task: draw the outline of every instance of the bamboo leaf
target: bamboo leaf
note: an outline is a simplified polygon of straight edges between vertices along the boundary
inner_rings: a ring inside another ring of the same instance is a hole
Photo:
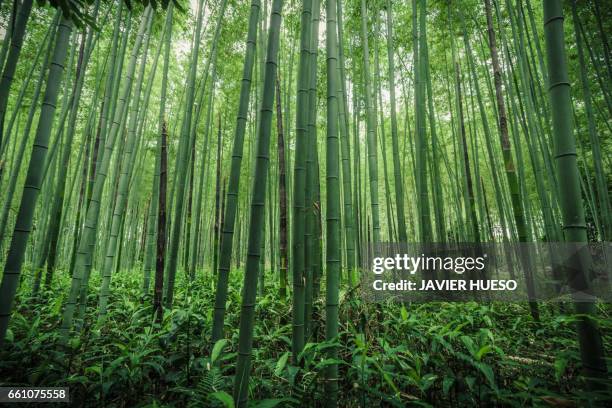
[[[209,393],[209,397],[213,398],[223,403],[225,408],[234,408],[234,401],[232,397],[230,395],[223,391],[218,391],[210,394]]]
[[[290,352],[285,352],[278,361],[275,368],[274,373],[276,376],[280,376],[287,363],[288,358],[290,354]]]
[[[224,348],[228,342],[228,340],[226,339],[222,339],[217,341],[213,347],[211,354],[211,362],[214,363],[220,355]]]

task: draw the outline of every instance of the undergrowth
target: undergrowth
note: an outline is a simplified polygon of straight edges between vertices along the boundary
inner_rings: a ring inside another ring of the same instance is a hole
[[[527,305],[512,303],[479,304],[475,303],[369,304],[361,301],[358,290],[341,292],[340,335],[336,343],[324,342],[324,303],[316,304],[312,335],[296,365],[291,356],[291,310],[289,301],[280,299],[271,273],[263,296],[257,302],[249,401],[253,407],[313,407],[323,405],[323,368],[334,362],[339,364],[340,407],[465,406],[582,406],[597,397],[596,405],[604,405],[612,399],[610,395],[595,395],[584,388],[584,382],[580,377],[580,359],[574,327],[576,316],[559,313],[559,304],[543,304],[541,308],[542,321],[538,324],[531,319]],[[242,271],[232,273],[226,321],[226,339],[211,345],[212,308],[214,297],[214,279],[205,273],[189,286],[183,278],[178,284],[174,308],[166,311],[161,325],[153,324],[151,298],[142,298],[140,271],[121,271],[115,275],[107,322],[102,329],[95,328],[97,295],[91,290],[83,331],[64,346],[60,344],[58,330],[64,298],[60,288],[68,286],[66,274],[59,272],[54,286],[37,299],[29,298],[29,282],[23,282],[12,319],[7,345],[0,353],[0,385],[69,386],[73,406],[139,407],[149,406],[230,407],[237,345]],[[607,354],[611,353],[611,322],[609,305],[599,305],[599,321]],[[326,348],[339,346],[339,362],[326,358]],[[96,272],[91,287],[98,287]]]

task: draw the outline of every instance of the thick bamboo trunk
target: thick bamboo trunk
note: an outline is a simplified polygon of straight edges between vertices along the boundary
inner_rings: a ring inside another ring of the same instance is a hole
[[[16,293],[29,236],[32,229],[32,222],[42,180],[43,165],[47,156],[48,146],[56,103],[64,70],[64,65],[72,29],[72,23],[64,17],[58,29],[55,45],[49,69],[49,73],[34,144],[31,156],[21,201],[0,287],[0,345],[2,347],[10,318],[13,300]]]
[[[220,250],[219,267],[217,273],[213,318],[212,339],[213,343],[223,337],[225,310],[227,300],[229,275],[231,263],[232,249],[238,204],[238,198],[240,179],[240,171],[243,157],[244,139],[246,127],[255,55],[255,47],[257,36],[257,27],[261,5],[259,0],[252,0],[250,8],[249,21],[245,55],[237,116],[232,150],[231,163],[224,222],[221,229],[222,236]],[[240,238],[236,242],[241,243]]]
[[[567,69],[563,27],[563,9],[561,0],[544,0],[543,5],[547,63],[550,82],[549,94],[552,111],[552,118],[555,154],[558,178],[564,182],[559,185],[559,192],[565,241],[571,243],[587,243],[587,235],[581,196],[571,109],[570,86]],[[595,303],[579,301],[575,303],[576,312],[580,314],[577,323],[577,328],[584,373],[587,377],[591,388],[601,390],[610,386],[607,382],[608,376],[601,336],[598,326],[593,317],[595,313]],[[588,266],[582,263],[580,273],[586,275]]]
[[[252,190],[252,197],[250,213],[248,246],[243,288],[239,334],[238,354],[233,394],[237,408],[243,408],[247,407],[255,312],[255,306],[257,290],[257,281],[259,269],[261,242],[263,238],[264,214],[266,198],[266,186],[268,177],[271,129],[278,55],[282,4],[282,0],[273,0],[269,29],[262,100],[260,109],[261,117],[257,131],[257,155]]]

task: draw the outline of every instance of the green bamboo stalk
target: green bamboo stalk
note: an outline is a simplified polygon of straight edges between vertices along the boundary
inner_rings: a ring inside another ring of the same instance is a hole
[[[248,249],[243,288],[236,373],[234,381],[234,400],[237,408],[245,408],[247,404],[255,313],[254,313],[257,289],[257,279],[259,270],[260,250],[263,233],[264,215],[266,196],[266,188],[269,162],[270,140],[279,44],[279,35],[281,19],[282,0],[273,0],[267,41],[266,65],[261,106],[261,118],[257,132],[257,159],[255,165],[250,213]]]
[[[327,0],[326,7],[326,14],[327,18],[326,29],[327,67],[327,132],[326,155],[326,185],[327,189],[326,200],[326,279],[326,341],[336,341],[338,334],[339,279],[341,268],[341,254],[340,191],[339,141],[338,132],[338,84],[339,80],[337,67],[338,57],[336,10],[335,0]],[[338,403],[338,364],[331,364],[326,368],[325,397],[327,407],[336,407]],[[338,352],[337,347],[329,347],[327,357],[333,360],[338,358]]]
[[[198,0],[197,17],[187,84],[182,126],[177,156],[176,179],[175,187],[173,193],[175,202],[173,219],[171,225],[172,232],[169,238],[168,259],[166,268],[167,276],[165,291],[165,307],[171,308],[173,300],[175,279],[178,263],[178,255],[182,226],[185,193],[187,168],[189,164],[189,148],[191,144],[191,131],[195,93],[195,86],[201,35],[203,14],[203,0]],[[218,25],[221,23],[221,16],[219,16]]]
[[[426,0],[420,0],[418,8],[416,0],[413,0],[413,24],[416,24],[416,15],[418,15],[418,37],[413,41],[414,49],[415,81],[415,120],[416,136],[415,140],[416,158],[416,173],[419,219],[419,231],[420,241],[424,243],[432,242],[433,238],[432,236],[427,174],[428,164],[427,136],[426,131],[426,78],[427,62],[424,51],[426,44],[426,19],[427,9]]]
[[[201,230],[201,222],[202,206],[204,198],[203,196],[205,176],[207,175],[208,168],[210,164],[209,156],[210,152],[209,140],[212,126],[212,118],[214,103],[214,93],[217,75],[217,65],[215,60],[212,67],[212,78],[211,85],[207,102],[207,109],[203,147],[202,148],[202,162],[199,176],[198,187],[198,194],[195,213],[196,213],[195,231],[194,232],[196,239],[192,240],[191,249],[191,261],[189,274],[191,280],[195,276],[195,271],[198,264],[198,249],[197,245]]]
[[[293,296],[292,337],[292,358],[296,365],[298,361],[298,357],[304,346],[304,327],[305,289],[304,284],[305,274],[305,198],[306,176],[306,159],[308,147],[308,136],[307,132],[308,118],[307,106],[309,101],[308,94],[310,63],[310,50],[312,26],[312,0],[304,0],[302,7],[300,30],[300,51],[297,82],[296,109],[296,125],[294,171],[293,206],[293,224],[291,244],[292,248],[292,261],[291,268],[292,272]]]
[[[213,318],[212,339],[213,343],[223,337],[225,311],[228,289],[228,282],[231,263],[231,254],[238,202],[238,197],[240,181],[240,172],[243,154],[244,140],[248,111],[257,37],[257,28],[260,10],[260,0],[252,0],[250,7],[248,31],[246,42],[246,47],[239,101],[232,151],[229,181],[225,209],[225,217],[223,222],[218,274],[217,278]]]
[[[286,161],[285,146],[282,109],[281,104],[281,90],[280,85],[281,81],[277,78],[276,84],[276,88],[277,140],[278,179],[279,211],[279,296],[284,300],[287,296],[287,263],[288,259],[287,236],[288,231],[287,210],[287,193],[286,170],[287,166]]]
[[[100,326],[105,320],[107,312],[107,305],[110,294],[109,286],[111,278],[111,274],[117,253],[120,226],[123,221],[128,202],[128,192],[129,182],[134,166],[134,156],[137,139],[136,131],[139,105],[140,100],[147,54],[147,48],[145,44],[143,55],[140,62],[140,71],[136,80],[136,86],[133,95],[133,99],[125,144],[121,159],[121,171],[118,175],[118,183],[117,190],[114,200],[114,207],[110,224],[110,230],[109,241],[106,246],[103,267],[101,271],[102,281],[99,296],[99,304],[98,325]],[[140,45],[143,41],[143,37],[147,37],[144,43],[148,42],[148,34],[152,20],[152,12],[147,12],[148,20],[141,24],[135,43]],[[131,55],[137,57],[138,49]],[[116,259],[122,259],[118,255]]]
[[[517,229],[517,236],[520,242],[521,236],[527,242],[532,239],[531,230],[527,227],[531,224],[529,214],[529,202],[526,198],[525,173],[525,168],[522,150],[519,143],[518,130],[518,117],[516,103],[516,99],[514,96],[514,87],[510,85],[509,78],[512,68],[511,64],[508,70],[504,76],[505,83],[505,87],[508,91],[507,99],[510,103],[509,110],[511,120],[510,124],[516,156],[516,166],[513,168],[518,170],[515,176],[518,180],[516,189],[512,190],[512,182],[509,182],[511,189],[511,201],[514,201],[513,206],[513,212],[514,216]],[[503,32],[504,31],[500,31],[500,38],[509,62],[509,48]],[[494,1],[497,19],[500,20],[500,11],[497,2]],[[502,146],[502,152],[504,156],[505,165],[506,163],[505,155],[509,155],[512,158],[510,150],[505,150]],[[524,220],[521,216],[521,202],[524,215]],[[520,230],[519,224],[523,226],[524,230]],[[514,212],[515,205],[519,213]]]
[[[387,236],[389,241],[396,241],[394,234],[393,208],[391,202],[391,193],[390,189],[387,154],[387,137],[385,131],[385,124],[382,97],[382,87],[380,77],[381,68],[380,63],[378,42],[374,42],[374,90],[375,94],[374,103],[374,110],[379,113],[380,132],[378,134],[381,150],[383,165],[383,172],[385,207],[385,213],[387,220]],[[380,31],[380,22],[377,15],[373,25],[375,31]]]
[[[39,64],[43,51],[47,51],[50,47],[49,45],[53,40],[60,14],[60,12],[56,12],[54,17],[48,29],[42,42],[43,45],[38,47],[35,58],[31,62],[31,66],[21,87],[18,95],[15,99],[13,111],[6,127],[3,131],[3,135],[5,143],[0,144],[0,159],[5,155],[7,150],[14,125],[23,103],[25,94],[29,87],[30,82],[34,77],[34,72]],[[47,60],[43,59],[41,67],[46,67]],[[4,173],[3,168],[0,168],[0,180]]]
[[[220,243],[220,223],[221,209],[220,205],[221,197],[221,168],[222,146],[222,139],[221,116],[220,111],[218,114],[218,120],[217,143],[215,178],[215,202],[214,225],[213,260],[213,270],[217,270],[218,264],[218,259]]]
[[[53,118],[61,81],[64,70],[64,65],[72,29],[72,23],[64,17],[58,28],[54,51],[51,61],[44,97],[29,165],[16,223],[0,286],[0,346],[3,345],[6,332],[8,328],[12,306],[18,284],[27,244],[32,227],[33,218],[42,178],[42,172],[47,153]]]
[[[337,0],[338,56],[338,75],[340,82],[339,86],[337,87],[339,100],[338,104],[339,108],[340,142],[342,164],[342,188],[344,209],[343,215],[345,235],[346,257],[346,267],[349,285],[354,287],[355,251],[355,235],[352,184],[351,169],[350,137],[349,132],[349,114],[346,87],[346,80],[343,38],[343,12],[342,0]]]
[[[372,218],[373,238],[374,243],[380,242],[380,230],[378,192],[378,168],[376,130],[376,118],[372,103],[373,103],[372,89],[370,82],[369,52],[368,41],[367,10],[365,0],[361,0],[361,30],[364,58],[363,72],[364,80],[364,89],[366,108],[367,142],[368,166],[370,190],[370,202]]]
[[[480,241],[486,241],[485,231],[487,230],[486,225],[486,220],[483,202],[484,202],[480,181],[480,155],[477,146],[478,130],[475,119],[476,117],[475,109],[474,92],[470,78],[469,72],[468,73],[467,81],[462,82],[464,95],[466,95],[466,114],[469,137],[469,146],[468,148],[471,152],[471,166],[473,170],[473,174],[472,181],[473,185],[474,203],[477,213],[478,226],[481,230],[480,237]],[[469,64],[468,62],[468,71],[469,71]]]
[[[508,125],[505,104],[502,92],[502,74],[497,49],[495,33],[493,26],[492,12],[490,0],[485,0],[485,8],[487,21],[489,44],[492,60],[495,89],[497,109],[498,113],[498,126],[500,137],[500,144],[503,157],[505,173],[510,192],[513,215],[516,227],[518,242],[529,242],[529,237],[528,230],[522,204],[516,169],[512,155],[510,141],[508,133]],[[531,298],[534,294],[532,275],[528,272],[531,268],[532,261],[530,256],[521,256],[522,267],[526,278]],[[531,301],[530,306],[532,315],[536,320],[539,315],[536,302]],[[519,145],[516,149],[520,149]]]
[[[546,235],[550,240],[554,240],[559,234],[556,224],[553,220],[554,216],[550,204],[549,189],[546,188],[546,181],[550,179],[553,175],[548,172],[543,172],[540,161],[533,144],[533,138],[539,137],[535,114],[535,109],[528,82],[528,74],[525,62],[524,51],[524,45],[522,29],[522,20],[518,18],[518,24],[514,24],[517,19],[514,15],[513,11],[510,7],[509,12],[510,19],[513,23],[511,24],[513,40],[518,54],[517,59],[519,71],[519,75],[515,75],[514,79],[519,105],[523,119],[520,123],[524,126],[525,132],[525,139],[529,147],[528,150],[532,166],[534,170],[536,183],[536,188],[540,202],[542,217],[545,227]],[[519,84],[522,89],[523,94],[523,98],[521,98]],[[517,31],[515,25],[519,26]]]
[[[360,164],[361,160],[358,119],[360,112],[360,105],[358,102],[358,97],[356,94],[353,100],[353,145],[355,150],[354,159],[354,165],[353,165],[355,185],[353,202],[355,203],[354,222],[356,232],[355,236],[356,244],[356,255],[358,265],[361,265],[362,257],[362,220],[361,214],[363,206],[361,196],[361,169]],[[356,87],[353,85],[353,91],[356,92]]]
[[[99,219],[100,205],[95,203],[88,222],[87,215],[93,197],[96,179],[104,161],[104,156],[107,151],[106,147],[107,137],[114,117],[111,108],[111,102],[114,84],[117,80],[115,72],[117,60],[124,58],[125,48],[118,58],[117,54],[119,50],[119,39],[123,4],[123,0],[118,0],[111,44],[109,62],[103,102],[101,108],[101,112],[89,177],[87,198],[85,202],[85,225],[89,224],[88,228],[79,226],[79,240],[76,244],[74,259],[71,264],[70,275],[78,280],[75,284],[80,285],[79,289],[69,293],[75,294],[79,299],[68,299],[67,305],[78,302],[78,322],[82,321],[86,309],[88,285],[93,263],[94,249],[94,242],[81,245],[82,238],[92,239],[97,235]],[[82,270],[77,273],[77,259],[80,251],[82,258]],[[83,234],[86,229],[90,229],[88,235]],[[109,150],[112,154],[114,143]],[[105,178],[108,169],[103,171]],[[100,145],[105,147],[100,149]]]
[[[276,253],[275,249],[277,245],[274,239],[275,237],[275,227],[274,220],[275,206],[271,204],[269,207],[268,214],[269,249],[270,257],[270,275],[275,276],[276,274]],[[274,186],[276,186],[275,179],[275,166],[271,166],[269,174],[268,193],[268,201],[271,203],[278,202],[273,200],[274,198]],[[276,151],[276,149],[272,149],[271,158]],[[277,81],[275,81],[275,87]],[[223,207],[221,206],[221,212]]]
[[[161,156],[158,152],[155,157],[153,184],[151,192],[151,196],[146,227],[146,247],[144,257],[143,280],[143,297],[149,293],[151,275],[156,255],[155,256],[158,207],[159,203],[158,197],[159,193],[159,169]],[[167,12],[162,37],[159,43],[154,62],[146,95],[149,96],[157,68],[159,57],[164,46],[167,38],[171,37],[172,10],[174,6],[170,2]],[[164,66],[164,76],[162,80],[167,82],[167,63]],[[142,115],[146,116],[146,111],[142,111]],[[147,98],[145,98],[145,107],[148,101]],[[163,121],[163,115],[158,123]],[[165,95],[166,90],[162,91]],[[167,87],[167,84],[162,85]]]
[[[159,174],[158,170],[160,157],[159,152],[156,152],[155,157],[153,184],[151,191],[150,205],[147,214],[145,242],[145,246],[143,249],[143,296],[147,295],[150,285],[151,273],[155,260],[155,255],[156,239],[155,235],[157,227],[157,208],[158,202],[157,198],[159,185]],[[155,81],[159,58],[166,42],[165,38],[172,35],[168,32],[171,28],[173,3],[171,1],[166,11],[166,16],[165,21],[161,35],[155,54],[145,93],[143,105],[145,108],[140,110],[139,115],[139,124],[137,132],[141,139],[147,116],[147,109],[153,85]],[[158,127],[161,128],[161,124],[158,121]],[[156,146],[159,150],[160,145]]]
[[[8,223],[9,213],[13,202],[14,194],[19,178],[19,173],[21,169],[25,151],[28,143],[31,129],[37,109],[38,102],[44,81],[52,54],[51,52],[54,48],[53,41],[60,17],[61,13],[57,12],[51,26],[50,39],[47,45],[44,57],[41,64],[40,71],[36,85],[32,95],[27,118],[23,133],[24,137],[21,138],[17,151],[13,154],[12,169],[11,176],[9,180],[9,184],[6,188],[2,213],[0,217],[0,241],[5,242],[5,234]]]
[[[9,18],[4,35],[2,42],[2,46],[0,50],[0,67],[4,67],[7,55],[10,45],[12,34],[14,30],[19,3],[19,1],[14,1],[11,8]],[[3,3],[0,1],[0,5]]]
[[[114,69],[112,86],[110,95],[109,114],[109,118],[114,118],[115,113],[117,108],[119,93],[121,87],[121,83],[120,79],[123,72],[123,66],[125,62],[125,58],[123,58],[127,53],[128,48],[127,47],[132,21],[133,11],[129,8],[128,8],[125,26],[123,33],[119,32],[119,36],[121,42],[118,55],[121,56],[116,62]],[[112,127],[112,121],[106,124],[109,132]],[[122,10],[123,4],[123,0],[120,0],[119,10]],[[123,15],[119,12],[118,20]]]
[[[72,150],[72,146],[76,129],[76,120],[84,82],[85,75],[93,47],[94,33],[94,29],[89,29],[85,37],[82,38],[76,70],[75,82],[71,97],[71,108],[70,115],[68,119],[67,134],[60,160],[60,169],[57,177],[58,183],[56,190],[55,198],[52,205],[51,212],[50,225],[45,238],[49,243],[48,255],[40,259],[38,265],[38,269],[42,269],[46,260],[47,264],[47,272],[45,285],[49,286],[51,280],[52,272],[56,265],[58,248],[58,243],[60,228],[60,222],[62,218],[66,184],[69,161]],[[100,1],[98,0],[95,4],[92,18],[96,19],[98,14]]]
[[[159,325],[163,319],[163,301],[162,303],[163,292],[166,239],[166,196],[167,174],[167,131],[165,119],[163,117],[163,110],[160,110],[161,124],[160,122],[161,129],[159,143],[159,153],[160,157],[158,199],[157,234],[156,268],[155,275],[153,303],[153,310],[156,317],[156,321]],[[169,36],[166,39],[166,55],[167,57],[170,43]],[[162,104],[165,105],[164,97]]]
[[[10,91],[21,50],[26,27],[32,8],[33,0],[23,0],[15,17],[15,23],[12,29],[10,37],[10,49],[3,66],[2,75],[0,79],[0,151],[4,144],[8,143],[8,140],[3,140],[4,119],[6,114]]]
[[[306,161],[305,217],[305,250],[304,273],[305,290],[304,297],[304,330],[305,342],[311,336],[312,328],[313,301],[315,296],[315,280],[320,272],[320,265],[318,261],[319,247],[315,237],[318,235],[317,222],[317,212],[318,201],[317,196],[318,176],[317,125],[317,68],[320,10],[320,0],[313,0],[312,7],[312,27],[310,43],[310,53],[308,117],[308,134]]]
[[[549,94],[552,111],[552,118],[555,154],[558,178],[564,182],[559,184],[559,192],[564,233],[566,242],[583,244],[587,242],[587,234],[581,197],[577,159],[571,111],[570,85],[568,76],[564,41],[562,4],[560,0],[545,0],[543,3],[547,66],[550,81]],[[596,304],[582,300],[575,303],[576,312],[580,315],[577,322],[577,328],[584,373],[587,377],[589,386],[594,389],[604,389],[608,387],[607,381],[608,376],[601,336],[597,323],[593,318]],[[587,264],[582,263],[580,273],[585,280]]]
[[[433,198],[434,216],[437,242],[444,242],[446,237],[445,228],[445,224],[444,205],[442,187],[442,181],[440,173],[440,163],[439,152],[443,149],[438,142],[438,134],[436,130],[435,111],[434,112],[432,85],[429,66],[429,56],[427,36],[427,31],[423,30],[421,34],[424,39],[422,42],[422,48],[419,53],[419,57],[423,59],[424,74],[427,97],[431,141],[432,149],[431,172],[433,179],[437,181],[433,183]],[[430,234],[433,239],[433,233]]]
[[[477,215],[476,214],[475,198],[469,160],[469,156],[466,136],[463,105],[461,75],[459,63],[455,63],[457,104],[457,109],[460,126],[460,132],[462,153],[466,190],[467,203],[466,207],[468,211],[467,215],[471,226],[471,231],[470,238],[477,243],[481,241]]]
[[[394,50],[393,45],[393,28],[392,17],[393,13],[391,0],[387,0],[386,6],[387,50],[388,64],[390,101],[391,117],[391,133],[393,160],[394,183],[397,215],[397,222],[399,242],[407,242],[407,233],[405,217],[404,195],[402,179],[401,165],[399,155],[398,129],[396,108]]]
[[[612,239],[612,209],[610,203],[605,174],[603,168],[601,156],[600,138],[597,131],[592,104],[591,90],[589,85],[582,43],[582,38],[578,24],[580,20],[577,11],[576,1],[572,0],[572,12],[576,44],[580,73],[580,78],[584,103],[584,108],[587,118],[587,122],[592,155],[592,159],[595,176],[595,189],[601,217],[603,224],[601,240],[604,241]]]
[[[152,13],[152,9],[149,5],[143,13],[137,37],[132,49],[127,72],[124,80],[120,98],[117,102],[117,106],[109,133],[106,139],[103,157],[97,169],[91,197],[87,211],[78,249],[68,297],[64,310],[60,330],[63,341],[67,341],[73,322],[74,312],[79,295],[82,291],[81,284],[86,283],[91,269],[93,249],[96,245],[96,232],[98,225],[98,219],[104,187],[109,169],[113,150],[123,119],[124,114],[127,110],[128,99],[133,81],[137,59],[145,31]],[[84,302],[79,309],[80,318],[84,310]]]

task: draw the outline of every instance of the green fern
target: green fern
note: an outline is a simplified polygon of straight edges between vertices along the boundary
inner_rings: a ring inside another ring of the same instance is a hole
[[[211,397],[211,394],[222,390],[224,384],[223,377],[219,368],[215,366],[212,366],[205,370],[194,391],[194,396],[189,405],[190,408],[203,407],[223,406],[218,399]]]

